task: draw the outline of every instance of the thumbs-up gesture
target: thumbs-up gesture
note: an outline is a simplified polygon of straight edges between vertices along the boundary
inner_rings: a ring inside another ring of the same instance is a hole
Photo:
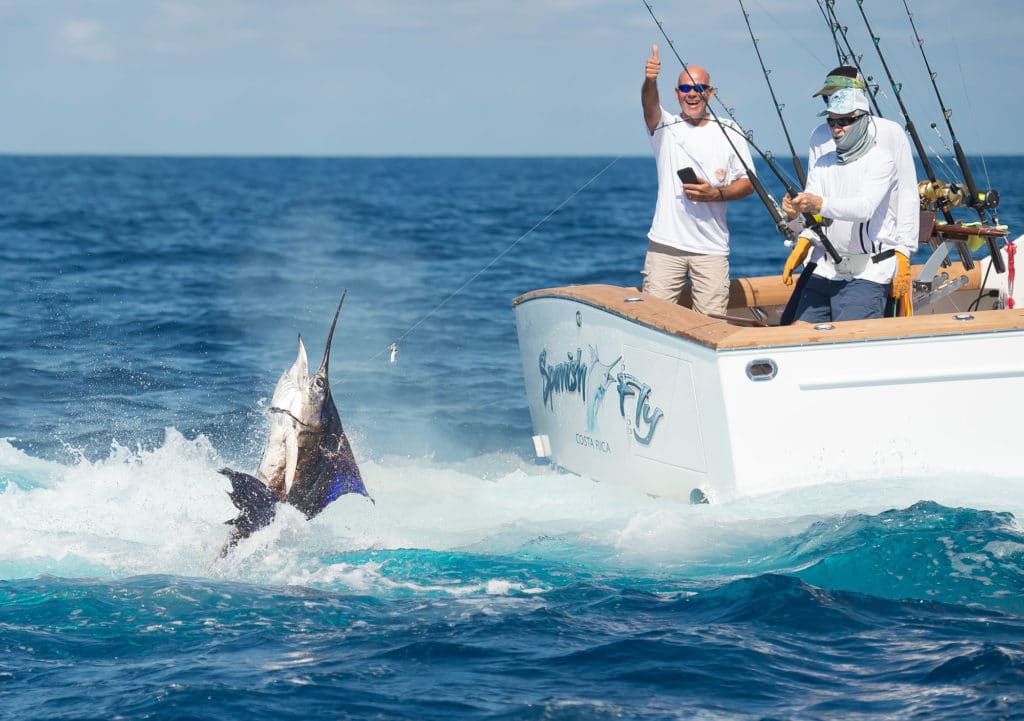
[[[649,80],[653,80],[657,78],[660,72],[660,61],[658,47],[655,43],[652,47],[652,56],[646,61],[646,78]]]

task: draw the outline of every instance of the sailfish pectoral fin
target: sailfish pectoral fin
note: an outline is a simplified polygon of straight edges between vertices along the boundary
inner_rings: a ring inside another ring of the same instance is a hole
[[[327,505],[341,496],[351,493],[357,493],[373,500],[369,495],[361,478],[358,468],[342,466],[338,468],[330,483],[323,505]]]
[[[357,464],[346,436],[342,433],[339,439],[338,448],[330,477],[327,491],[323,504],[324,507],[344,494],[355,493],[365,496],[373,501],[365,487]]]

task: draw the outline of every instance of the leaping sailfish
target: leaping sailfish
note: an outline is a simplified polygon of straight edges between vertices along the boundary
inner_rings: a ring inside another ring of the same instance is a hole
[[[281,375],[271,401],[271,429],[256,477],[224,467],[219,471],[230,479],[232,488],[228,495],[239,510],[238,517],[225,522],[234,527],[221,553],[223,557],[241,540],[271,523],[277,511],[277,504],[286,503],[303,512],[307,518],[312,518],[343,494],[356,493],[369,497],[331,394],[329,379],[329,363],[333,334],[345,297],[344,293],[333,318],[320,367],[310,378],[306,351],[300,334],[296,361]]]

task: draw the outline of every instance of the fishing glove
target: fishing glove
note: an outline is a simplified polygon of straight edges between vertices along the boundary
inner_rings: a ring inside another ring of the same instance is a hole
[[[897,262],[897,268],[892,280],[891,297],[898,299],[910,292],[911,287],[910,264],[908,256],[901,252],[897,251],[895,255]]]
[[[782,278],[784,285],[788,286],[793,284],[792,274],[796,267],[804,263],[811,247],[811,243],[807,238],[799,237],[795,246],[785,263]]]

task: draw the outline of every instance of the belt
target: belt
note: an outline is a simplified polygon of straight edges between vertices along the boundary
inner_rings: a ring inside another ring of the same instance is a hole
[[[891,248],[872,256],[871,259],[873,263],[878,263],[888,259],[889,258],[894,256],[897,250]]]
[[[894,256],[896,249],[889,249],[876,254],[859,254],[844,256],[839,263],[833,263],[835,269],[838,274],[851,276],[858,275],[866,269],[869,263],[879,263]],[[825,261],[831,263],[831,260],[826,253]]]

